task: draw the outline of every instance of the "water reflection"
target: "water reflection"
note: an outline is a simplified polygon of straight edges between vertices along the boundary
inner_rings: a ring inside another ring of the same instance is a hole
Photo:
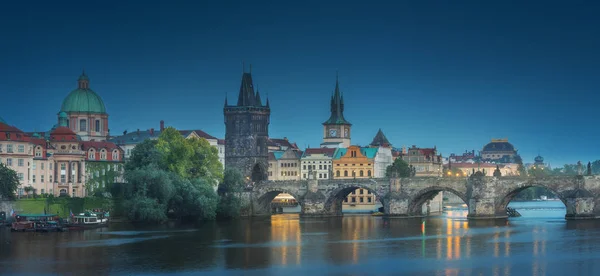
[[[600,221],[565,221],[561,210],[545,213],[545,218],[538,213],[533,219],[526,217],[506,220],[478,221],[466,221],[466,210],[453,210],[446,216],[406,219],[389,219],[364,215],[351,215],[343,217],[311,219],[301,218],[297,215],[282,215],[233,221],[206,223],[192,229],[182,229],[173,225],[140,228],[132,225],[114,224],[108,229],[77,232],[40,234],[34,233],[14,233],[0,229],[0,275],[20,272],[27,273],[84,274],[92,271],[97,274],[176,273],[187,272],[191,275],[199,273],[232,274],[256,274],[316,274],[360,275],[387,274],[434,275],[543,275],[550,272],[556,274],[599,275],[600,265],[592,261],[600,257]]]

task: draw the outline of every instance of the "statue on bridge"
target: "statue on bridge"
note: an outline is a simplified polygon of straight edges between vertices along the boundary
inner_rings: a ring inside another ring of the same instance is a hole
[[[578,161],[577,164],[577,175],[583,175],[583,169],[581,161]]]
[[[592,175],[592,173],[591,162],[588,162],[587,167],[587,173],[588,177],[590,175]]]

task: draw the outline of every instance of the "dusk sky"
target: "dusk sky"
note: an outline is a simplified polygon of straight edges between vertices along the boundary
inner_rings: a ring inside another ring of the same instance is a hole
[[[83,68],[90,78],[90,87],[103,98],[109,115],[111,134],[118,135],[127,130],[158,128],[160,119],[179,129],[201,129],[216,137],[224,138],[223,105],[225,96],[236,103],[242,72],[242,61],[252,65],[253,79],[263,98],[268,94],[271,106],[270,137],[287,137],[302,147],[318,147],[322,137],[322,123],[329,117],[329,98],[334,88],[337,69],[345,103],[345,116],[353,125],[353,144],[367,145],[380,127],[394,146],[437,147],[443,155],[481,149],[492,138],[508,138],[528,164],[538,152],[553,166],[600,159],[598,112],[600,101],[600,4],[594,1],[209,1],[126,1],[7,1],[0,4],[0,117],[24,131],[46,131],[56,124],[62,101],[77,85],[76,81]]]

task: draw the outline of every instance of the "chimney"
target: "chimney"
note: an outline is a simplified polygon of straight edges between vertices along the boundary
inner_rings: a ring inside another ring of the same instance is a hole
[[[161,120],[160,123],[160,131],[162,132],[164,129],[164,120]]]
[[[150,131],[150,135],[153,136],[154,136],[154,128],[151,128]]]
[[[283,140],[288,141],[288,138],[286,137],[283,138],[285,139]]]

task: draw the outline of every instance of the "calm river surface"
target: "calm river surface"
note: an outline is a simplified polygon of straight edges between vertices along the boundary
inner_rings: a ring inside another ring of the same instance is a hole
[[[445,215],[420,219],[387,219],[365,215],[347,215],[343,218],[305,219],[293,214],[277,215],[267,218],[226,222],[208,223],[194,229],[184,229],[167,226],[148,228],[138,228],[125,224],[112,224],[110,228],[66,233],[13,233],[4,229],[0,230],[0,274],[36,274],[104,275],[109,274],[129,275],[134,274],[159,275],[217,275],[415,275],[600,275],[600,221],[564,221],[565,207],[560,201],[511,203],[511,207],[520,211],[523,217],[494,222],[466,221],[466,210],[448,211]]]

